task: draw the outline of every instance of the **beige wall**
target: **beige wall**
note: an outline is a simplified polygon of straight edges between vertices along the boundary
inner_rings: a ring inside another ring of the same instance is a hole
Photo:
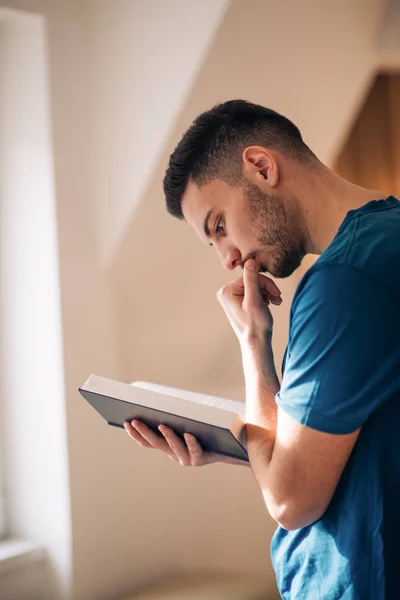
[[[184,469],[164,457],[138,447],[120,431],[106,427],[75,390],[91,372],[124,380],[143,379],[243,399],[243,386],[239,349],[214,295],[229,277],[185,225],[169,217],[164,209],[161,184],[168,157],[185,128],[199,112],[226,98],[243,97],[283,112],[300,126],[309,145],[328,163],[345,137],[377,64],[376,38],[383,8],[381,0],[274,2],[255,0],[219,2],[96,0],[90,1],[2,0],[0,4],[44,13],[48,20],[51,105],[60,262],[68,453],[72,538],[70,583],[76,600],[105,600],[171,572],[202,567],[242,569],[263,575],[273,594],[274,580],[269,557],[269,543],[275,524],[267,515],[251,470],[218,465],[196,470]],[[299,274],[280,282],[285,303],[274,311],[275,324],[274,347],[278,372],[286,343],[290,302]]]

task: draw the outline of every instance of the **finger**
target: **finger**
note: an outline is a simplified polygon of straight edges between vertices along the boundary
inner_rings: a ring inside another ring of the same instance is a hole
[[[243,302],[245,302],[243,307],[248,309],[248,293],[246,301],[245,300],[245,292],[244,275],[235,281],[225,285],[217,293],[217,298],[228,317],[231,313],[231,301],[233,300],[241,306]],[[271,302],[275,305],[280,305],[282,302],[279,289],[273,281],[268,277],[258,272],[258,283],[260,298],[256,299],[256,303],[259,307],[262,304],[266,304],[268,307]]]
[[[258,273],[258,282],[261,293],[266,292],[271,299],[281,298],[281,291],[277,286],[274,281],[264,274]],[[244,295],[244,283],[243,278],[241,278],[232,284],[232,293],[236,295]]]
[[[265,289],[271,297],[279,297],[281,296],[281,292],[280,290],[274,281],[267,276],[263,274],[260,273],[258,278],[259,284],[261,289]]]
[[[241,277],[235,281],[225,285],[217,292],[217,296],[219,300],[222,300],[224,295],[228,295],[244,297],[244,277]],[[277,298],[281,296],[281,292],[277,286],[274,281],[264,274],[258,273],[258,281],[259,287],[261,291],[265,291],[273,298]]]
[[[124,422],[124,427],[130,437],[140,444],[143,447],[148,448],[152,448],[151,444],[143,438],[141,434],[128,422]]]
[[[269,306],[270,302],[276,305],[280,305],[282,303],[282,299],[281,297],[271,296],[265,289],[261,288],[260,287],[260,292],[263,299],[266,304]]]
[[[165,439],[154,431],[144,423],[140,421],[134,420],[132,422],[133,427],[132,428],[137,430],[142,438],[150,445],[148,446],[144,446],[160,450],[167,454],[172,458],[176,459],[177,457],[172,453],[170,448]]]
[[[204,453],[202,448],[195,436],[191,434],[185,433],[184,436],[191,458],[191,464],[194,466],[199,466],[204,464]]]
[[[261,298],[261,293],[259,285],[259,279],[258,266],[255,260],[251,259],[245,263],[243,278],[244,290],[244,301],[248,307],[255,306],[259,306]]]
[[[188,449],[186,445],[176,434],[172,429],[164,425],[159,425],[158,429],[161,432],[170,448],[180,462],[182,466],[190,466],[190,457]]]

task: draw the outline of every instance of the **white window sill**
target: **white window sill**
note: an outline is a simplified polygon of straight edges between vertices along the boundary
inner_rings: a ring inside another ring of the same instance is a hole
[[[10,538],[8,539],[0,540],[0,576],[11,571],[31,565],[34,563],[43,561],[45,558],[45,552],[43,548],[37,544],[17,539]]]

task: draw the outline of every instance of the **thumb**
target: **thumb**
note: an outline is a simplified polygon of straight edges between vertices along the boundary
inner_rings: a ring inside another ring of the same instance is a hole
[[[259,305],[261,298],[261,294],[258,282],[259,273],[258,272],[258,265],[255,260],[251,259],[246,262],[245,265],[243,278],[244,286],[244,299],[248,306]]]

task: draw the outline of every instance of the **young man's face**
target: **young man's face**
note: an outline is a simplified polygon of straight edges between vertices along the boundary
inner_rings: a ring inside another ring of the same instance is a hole
[[[268,272],[273,276],[279,278],[289,277],[300,264],[304,256],[301,246],[301,239],[294,215],[280,195],[268,195],[256,186],[246,181],[243,186],[233,187],[224,181],[216,179],[200,187],[193,183],[189,184],[182,202],[182,209],[185,219],[193,228],[201,239],[215,248],[222,263],[230,271],[239,266],[243,268],[246,261],[251,258],[257,258],[260,272]]]

